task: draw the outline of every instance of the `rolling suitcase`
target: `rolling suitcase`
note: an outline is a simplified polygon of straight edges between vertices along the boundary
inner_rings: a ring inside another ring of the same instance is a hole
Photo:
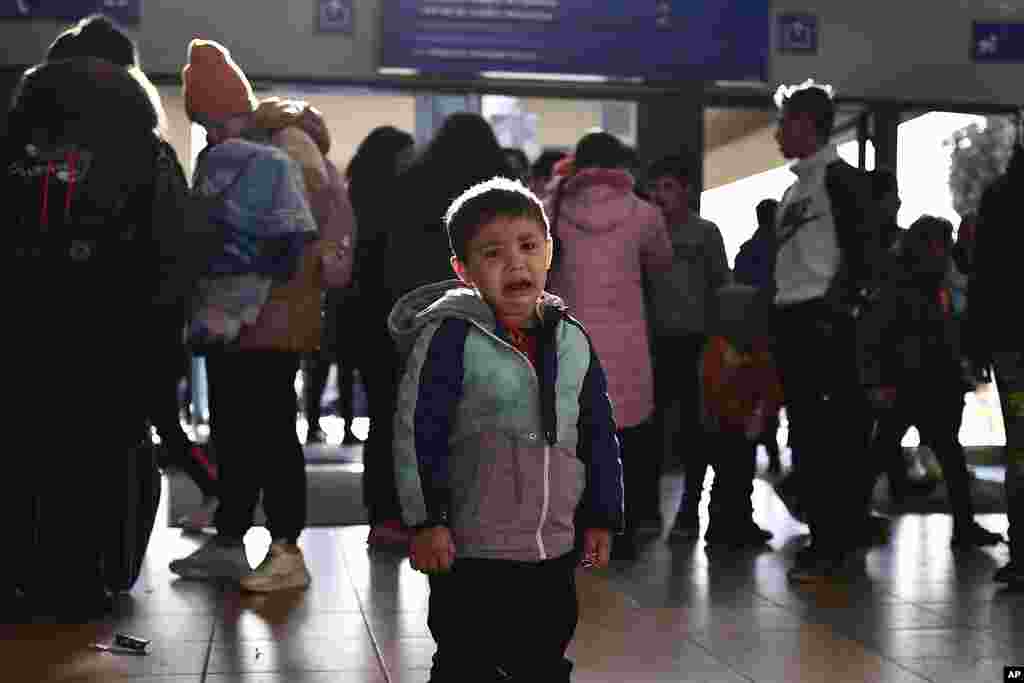
[[[161,496],[161,475],[157,467],[154,447],[150,444],[140,444],[135,453],[130,453],[119,466],[113,469],[113,479],[111,489],[116,492],[115,514],[103,530],[105,536],[100,559],[103,569],[103,577],[106,588],[112,592],[129,591],[138,579],[154,525]]]

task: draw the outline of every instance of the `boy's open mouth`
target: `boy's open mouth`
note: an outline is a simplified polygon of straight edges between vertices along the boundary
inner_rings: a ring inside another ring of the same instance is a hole
[[[514,294],[521,294],[529,291],[533,286],[533,282],[526,278],[518,280],[506,284],[505,289],[508,292]]]

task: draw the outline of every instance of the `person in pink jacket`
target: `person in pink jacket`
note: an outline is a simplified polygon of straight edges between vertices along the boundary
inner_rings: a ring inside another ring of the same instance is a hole
[[[633,176],[624,169],[626,157],[623,145],[611,134],[601,132],[586,134],[577,144],[570,172],[560,180],[547,202],[555,241],[555,258],[548,288],[564,299],[573,315],[579,318],[589,331],[594,346],[605,367],[622,453],[625,490],[626,535],[616,543],[616,556],[628,560],[635,552],[634,534],[638,527],[660,528],[658,505],[658,468],[660,452],[651,422],[654,410],[653,376],[644,290],[645,273],[669,269],[672,264],[672,248],[661,211],[635,194]]]

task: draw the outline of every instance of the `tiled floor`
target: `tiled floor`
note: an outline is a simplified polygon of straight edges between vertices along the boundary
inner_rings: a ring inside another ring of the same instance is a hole
[[[577,666],[574,680],[580,683],[688,681],[717,682],[1003,681],[1003,665],[1024,662],[1024,593],[1010,593],[990,582],[991,573],[1007,559],[1006,547],[954,554],[949,547],[950,517],[943,515],[908,515],[895,519],[893,542],[863,554],[864,574],[850,583],[809,588],[787,585],[784,572],[807,529],[791,519],[768,485],[758,480],[755,490],[756,519],[777,534],[770,550],[757,553],[706,553],[703,542],[651,541],[636,564],[580,574],[581,620],[570,653]],[[245,598],[231,589],[178,580],[166,569],[169,560],[189,552],[199,541],[172,529],[157,528],[150,548],[145,575],[130,595],[121,596],[117,618],[88,626],[37,625],[0,626],[0,679],[6,683],[46,681],[132,681],[136,683],[246,682],[251,683],[423,683],[434,647],[426,627],[427,580],[400,557],[367,552],[364,527],[307,529],[301,540],[315,580],[308,592]],[[91,650],[93,642],[109,642],[116,630],[153,639],[152,652],[145,656],[114,655]],[[256,565],[270,540],[261,527],[246,537],[250,561]],[[990,529],[1006,531],[1004,514],[979,517]]]

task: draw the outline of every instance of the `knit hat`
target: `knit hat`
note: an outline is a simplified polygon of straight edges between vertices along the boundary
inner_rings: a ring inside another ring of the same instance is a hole
[[[54,61],[86,57],[93,57],[105,60],[126,68],[136,66],[138,61],[134,43],[111,19],[101,14],[93,14],[84,18],[60,34],[49,47],[46,56],[46,61]]]
[[[182,75],[186,111],[190,119],[202,118],[207,121],[221,122],[238,115],[247,114],[255,110],[258,103],[251,85],[242,70],[233,60],[225,47],[215,41],[192,39],[188,49],[189,63],[183,68]]]

